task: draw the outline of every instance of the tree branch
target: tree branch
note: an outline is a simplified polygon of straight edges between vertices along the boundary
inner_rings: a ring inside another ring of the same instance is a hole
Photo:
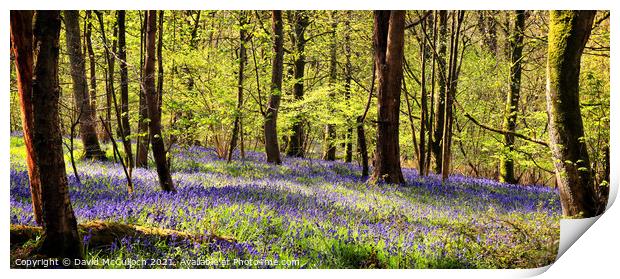
[[[427,11],[424,15],[417,20],[413,22],[409,23],[405,26],[405,29],[408,29],[413,27],[419,24],[423,21],[429,16],[432,14],[432,11]]]
[[[490,131],[506,135],[511,135],[522,139],[528,141],[539,144],[544,146],[549,147],[548,143],[545,142],[537,139],[533,139],[521,134],[515,132],[502,130],[493,128],[480,123],[470,115],[467,113],[465,113],[464,116],[473,122],[473,123],[482,128]]]

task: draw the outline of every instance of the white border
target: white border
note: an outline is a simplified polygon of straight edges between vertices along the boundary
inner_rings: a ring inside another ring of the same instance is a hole
[[[222,1],[196,0],[153,1],[143,0],[118,0],[96,1],[60,0],[53,1],[38,0],[20,1],[4,0],[1,5],[5,8],[0,11],[2,22],[0,36],[4,40],[0,47],[2,53],[9,53],[9,9],[146,9],[248,9],[252,10],[283,9],[355,9],[359,10],[380,9],[451,9],[486,10],[533,9],[537,10],[564,9],[612,10],[611,22],[612,24],[611,47],[614,51],[618,43],[615,33],[618,28],[615,18],[616,9],[611,1],[593,0],[537,0],[499,1],[485,0],[481,2],[436,0],[431,1],[361,0],[356,1],[338,0],[295,1],[291,0],[226,0]],[[292,276],[302,278],[315,278],[323,276],[343,276],[375,279],[380,276],[411,278],[417,276],[439,278],[473,278],[526,277],[543,273],[542,278],[608,277],[617,273],[616,269],[619,249],[618,234],[620,210],[612,207],[596,222],[592,226],[555,264],[544,268],[527,270],[335,270],[279,271],[262,270],[252,271],[209,270],[208,275],[217,278],[242,277],[253,277],[288,278]],[[4,100],[0,101],[0,127],[4,132],[0,134],[0,156],[4,163],[0,171],[5,191],[0,191],[3,201],[9,201],[9,109],[8,95],[10,59],[2,59],[0,68],[2,72],[0,79],[5,87]],[[611,170],[612,190],[609,207],[615,199],[619,183],[617,158],[620,154],[615,149],[620,143],[617,120],[620,107],[615,93],[611,93]],[[113,275],[138,275],[150,276],[205,275],[202,271],[177,270],[153,271],[109,271],[97,270],[96,272],[88,271],[48,271],[60,276],[74,275],[81,276],[87,275],[101,278]],[[3,262],[4,272],[10,272],[10,276],[29,277],[39,277],[49,275],[40,271],[8,270],[9,264],[8,230],[4,229],[0,233],[4,240],[0,244],[3,252],[0,257]],[[584,231],[583,224],[593,220],[562,220],[563,234],[576,240]],[[611,92],[617,92],[615,67],[618,63],[616,55],[611,54]],[[5,202],[0,210],[0,215],[7,229],[9,223],[9,203]],[[567,226],[582,226],[566,230]]]

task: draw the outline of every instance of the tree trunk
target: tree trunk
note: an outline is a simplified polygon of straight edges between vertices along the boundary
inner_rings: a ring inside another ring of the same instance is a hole
[[[431,73],[431,78],[430,85],[431,83],[430,96],[430,105],[427,109],[429,118],[427,122],[427,136],[428,138],[426,150],[426,155],[425,170],[424,175],[428,176],[431,166],[432,151],[433,147],[434,125],[435,90],[436,86],[435,82],[437,70],[436,72],[437,56],[432,54]],[[425,35],[425,36],[431,45],[432,45],[433,51],[437,44],[437,35],[438,23],[437,25],[438,17],[437,12],[434,12],[433,17],[430,19],[432,24],[432,39]]]
[[[444,121],[445,103],[446,81],[447,76],[446,63],[447,37],[447,11],[441,10],[439,13],[439,31],[437,60],[438,72],[438,90],[435,101],[434,114],[434,139],[432,143],[432,148],[433,156],[435,159],[434,172],[438,174],[441,173],[442,163],[442,153],[443,131]]]
[[[330,102],[334,102],[335,95],[336,91],[337,73],[337,39],[336,35],[337,21],[337,11],[331,11],[331,18],[332,22],[331,25],[332,31],[331,29],[330,56],[329,77],[329,81],[330,91],[329,96]],[[325,151],[323,156],[323,160],[334,161],[336,156],[336,146],[334,142],[336,138],[336,132],[334,124],[326,124],[325,127],[324,141],[325,143]]]
[[[362,116],[359,116],[356,121],[357,125],[357,139],[358,151],[360,155],[362,163],[362,177],[368,177],[369,173],[368,156],[367,146],[365,137],[364,122]]]
[[[157,91],[155,87],[155,53],[157,25],[157,11],[147,11],[146,40],[146,56],[144,60],[144,86],[149,119],[149,131],[152,151],[155,162],[159,180],[160,186],[164,191],[175,191],[170,171],[166,158],[166,152],[162,134],[161,121],[161,113],[159,109],[159,99]]]
[[[126,45],[125,10],[118,10],[117,19],[119,31],[118,42],[119,40],[119,46],[118,57],[120,61],[120,80],[121,102],[121,120],[122,142],[123,142],[126,159],[126,163],[131,170],[134,166],[133,159],[133,154],[130,140],[131,132],[129,118],[128,80],[128,76],[126,59]]]
[[[564,215],[574,217],[593,217],[603,212],[607,203],[597,202],[596,194],[597,190],[594,185],[588,152],[584,138],[584,130],[579,101],[579,83],[581,56],[591,32],[595,11],[551,11],[548,41],[547,82],[546,98],[547,102],[547,110],[550,117],[550,123],[549,130],[551,147],[560,194],[560,198]]]
[[[375,84],[376,76],[376,65],[377,64],[373,63],[372,70],[371,85],[368,94],[368,98],[366,104],[365,109],[362,115],[357,117],[356,121],[357,131],[357,139],[358,151],[360,155],[362,163],[362,177],[364,178],[368,177],[369,173],[368,152],[367,148],[365,132],[364,127],[364,122],[371,104]]]
[[[451,147],[453,115],[453,104],[456,93],[458,78],[458,52],[460,30],[464,15],[464,11],[455,11],[453,13],[452,30],[450,51],[450,55],[446,88],[446,95],[444,117],[442,153],[442,167],[441,171],[442,177],[442,182],[446,180],[450,174],[451,152]]]
[[[306,45],[305,31],[310,22],[306,11],[295,11],[294,14],[294,43],[296,50],[295,60],[294,63],[294,73],[295,83],[293,89],[293,94],[296,101],[301,101],[304,97],[304,93],[305,59],[305,43]],[[303,128],[304,124],[304,120],[302,115],[298,114],[293,121],[293,125],[292,129],[293,133],[290,138],[286,154],[287,156],[304,157],[304,150],[303,146],[304,140],[304,132]]]
[[[227,157],[227,161],[230,162],[232,159],[234,150],[237,146],[237,141],[239,136],[239,132],[241,124],[241,111],[243,107],[243,90],[244,74],[245,66],[247,62],[247,56],[246,45],[249,41],[249,37],[246,29],[249,22],[245,11],[240,11],[239,14],[240,17],[239,22],[240,26],[239,35],[240,40],[239,53],[239,64],[238,81],[237,104],[236,108],[232,134],[229,148]]]
[[[271,92],[269,102],[266,111],[264,127],[265,139],[265,147],[267,158],[267,162],[277,164],[281,164],[281,161],[278,144],[277,127],[277,115],[280,103],[282,83],[283,65],[283,35],[282,12],[274,10],[272,13],[272,25],[274,40],[273,50],[274,56],[272,64],[272,71]]]
[[[148,122],[148,111],[146,101],[145,90],[142,85],[144,81],[144,71],[141,66],[140,73],[140,80],[141,84],[139,92],[139,111],[138,134],[136,145],[136,156],[135,163],[136,167],[148,168],[148,153],[150,141],[149,139]],[[141,65],[145,64],[144,63],[145,33],[146,31],[146,14],[141,24],[140,41],[141,39],[140,55]]]
[[[378,97],[377,141],[375,153],[375,167],[371,178],[371,182],[383,181],[387,183],[393,183],[400,184],[405,182],[401,169],[399,149],[399,122],[401,85],[403,73],[404,27],[405,11],[375,11],[374,32],[373,36],[376,68],[378,72]]]
[[[68,10],[64,12],[64,18],[66,29],[66,45],[71,67],[71,76],[73,83],[73,95],[77,111],[76,113],[80,126],[80,135],[84,148],[84,158],[91,159],[101,160],[105,159],[105,153],[101,150],[98,139],[96,129],[96,120],[91,105],[86,76],[85,63],[85,58],[82,49],[79,21],[79,11],[73,10]]]
[[[420,78],[421,84],[421,97],[420,102],[421,106],[420,117],[420,132],[419,136],[420,138],[418,152],[419,155],[418,158],[419,175],[423,176],[426,172],[426,166],[425,168],[426,159],[425,157],[426,153],[426,135],[428,108],[427,110],[428,101],[427,103],[426,80],[426,71],[427,49],[427,45],[426,40],[423,36],[420,42],[421,46],[421,74]],[[423,33],[426,33],[426,23],[424,19],[421,23],[421,28],[423,29]]]
[[[158,73],[157,82],[158,110],[160,116],[162,112],[163,92],[163,88],[164,72],[162,55],[163,49],[163,33],[164,11],[160,9],[158,20],[158,29],[157,52],[157,69]]]
[[[514,28],[513,33],[510,39],[511,54],[510,77],[510,90],[506,100],[506,108],[503,129],[512,132],[516,132],[516,124],[520,94],[521,70],[523,44],[526,14],[524,10],[514,12]],[[500,158],[500,174],[499,181],[509,183],[517,183],[514,171],[514,162],[512,156],[514,148],[515,139],[514,135],[506,133],[504,136],[504,153]]]
[[[479,15],[478,22],[478,28],[483,39],[480,41],[480,45],[488,49],[494,56],[497,55],[497,25],[494,17],[496,13],[495,11],[478,11]]]
[[[89,74],[90,82],[89,84],[90,88],[89,92],[93,118],[97,124],[97,97],[97,86],[96,65],[96,61],[94,51],[92,45],[92,13],[89,9],[86,13],[85,40],[86,44],[86,49],[88,53],[89,61]],[[101,139],[104,133],[103,129],[98,131],[99,137]],[[95,127],[99,126],[95,123]]]
[[[106,92],[106,124],[108,130],[112,131],[111,124],[112,95],[114,94],[114,85],[113,81],[114,71],[114,60],[111,56],[111,52],[114,52],[110,48],[109,42],[106,37],[104,24],[103,15],[101,11],[95,11],[99,22],[102,39],[104,46],[105,59],[107,67],[106,70],[106,82],[105,86]],[[104,141],[111,141],[110,137],[106,134],[104,137]],[[113,41],[115,41],[116,34],[114,34]]]
[[[347,106],[350,106],[351,92],[351,84],[353,76],[352,69],[351,54],[351,36],[350,38],[352,32],[350,24],[351,18],[351,12],[350,10],[346,12],[347,14],[345,23],[345,35],[344,39],[345,43],[345,82],[344,86],[345,92],[345,99],[347,103]],[[353,152],[353,128],[349,125],[351,125],[348,120],[347,123],[347,132],[345,138],[345,162],[352,162]]]
[[[33,13],[30,11],[11,11],[10,20],[11,44],[12,51],[15,58],[15,62],[17,86],[19,96],[24,143],[26,148],[26,160],[28,171],[33,212],[36,223],[40,225],[44,225],[42,214],[41,191],[41,186],[40,177],[35,155],[33,139],[34,128],[33,123],[34,118],[32,104],[33,100],[32,95],[33,71],[33,42],[32,25]]]
[[[69,197],[66,173],[62,145],[62,137],[59,125],[60,121],[58,109],[59,105],[60,89],[58,81],[58,65],[60,24],[60,11],[39,11],[35,13],[34,29],[35,63],[32,92],[32,104],[34,119],[34,148],[41,177],[41,193],[43,209],[43,217],[45,225],[45,231],[41,241],[40,252],[48,257],[60,257],[74,259],[82,259],[82,245],[78,234],[76,221]]]

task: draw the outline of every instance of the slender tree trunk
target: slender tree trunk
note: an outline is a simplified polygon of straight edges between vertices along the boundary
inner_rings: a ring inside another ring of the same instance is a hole
[[[17,86],[20,103],[20,107],[24,142],[26,149],[26,158],[30,187],[31,198],[34,217],[37,224],[44,225],[42,214],[41,191],[41,185],[39,172],[35,156],[33,137],[34,130],[33,121],[34,120],[32,103],[33,101],[32,91],[33,75],[33,31],[32,29],[33,11],[10,11],[11,49],[15,58],[15,62]]]
[[[126,157],[125,161],[127,166],[132,169],[134,165],[133,160],[133,154],[130,140],[131,132],[129,118],[128,80],[126,49],[125,10],[118,10],[117,19],[119,31],[118,39],[119,43],[118,55],[120,67],[120,80],[121,102],[121,122],[122,140]]]
[[[45,225],[45,229],[40,248],[41,253],[50,257],[60,257],[72,259],[82,259],[82,245],[78,234],[76,221],[69,197],[65,165],[62,147],[62,138],[59,124],[60,120],[58,111],[60,92],[58,80],[58,64],[60,27],[61,23],[59,11],[37,11],[35,15],[34,30],[35,61],[32,94],[32,104],[34,119],[34,149],[38,163],[41,180],[43,218]]]
[[[93,119],[95,119],[95,127],[97,128],[98,124],[96,124],[98,106],[97,105],[97,86],[96,65],[96,61],[94,51],[92,45],[92,20],[93,20],[91,11],[87,9],[86,14],[85,35],[86,49],[88,53],[89,61],[89,74],[90,82],[89,84],[90,88],[89,92],[92,111]],[[98,136],[101,140],[103,137],[103,131],[98,130]]]
[[[435,159],[434,172],[438,174],[441,173],[442,163],[442,153],[443,131],[444,121],[445,103],[446,79],[448,74],[446,68],[447,35],[447,11],[442,10],[438,12],[439,14],[439,28],[437,61],[438,71],[438,90],[435,101],[434,114],[434,132],[432,147],[433,156]]]
[[[350,106],[351,92],[351,83],[353,76],[352,69],[351,54],[351,40],[350,36],[352,31],[350,26],[351,14],[350,10],[345,13],[347,13],[346,19],[344,24],[345,26],[345,35],[344,39],[345,43],[345,82],[344,86],[345,92],[345,99],[347,103],[347,106]],[[352,162],[353,152],[353,129],[350,125],[348,120],[347,123],[347,133],[345,139],[345,162]]]
[[[272,13],[272,25],[274,40],[273,50],[274,54],[272,65],[272,71],[271,92],[268,105],[266,111],[264,127],[265,141],[265,146],[267,158],[267,162],[277,164],[281,164],[281,161],[278,144],[277,127],[277,115],[280,103],[282,83],[283,65],[283,36],[282,11],[273,10]]]
[[[139,111],[138,134],[136,145],[136,156],[135,163],[136,167],[148,168],[148,153],[150,141],[148,126],[148,112],[144,87],[141,85],[139,93]],[[140,39],[141,43],[140,52],[140,64],[144,66],[145,31],[146,33],[146,13],[144,13],[145,16],[141,25]],[[140,73],[140,80],[141,84],[144,82],[144,72],[141,66]]]
[[[602,213],[605,209],[606,201],[601,203],[597,196],[597,189],[593,182],[589,156],[584,138],[584,130],[579,101],[579,83],[581,56],[590,35],[596,11],[551,11],[548,45],[547,76],[547,88],[546,92],[547,110],[550,117],[549,131],[551,147],[560,194],[560,198],[564,215],[574,217],[592,217]]]
[[[163,94],[163,90],[164,72],[162,55],[163,49],[163,33],[164,11],[160,9],[158,20],[158,29],[157,52],[157,69],[158,73],[157,82],[157,86],[158,106],[157,106],[159,114],[161,115],[162,111]]]
[[[112,131],[111,124],[112,95],[114,94],[114,85],[113,81],[114,73],[114,60],[111,56],[111,52],[115,52],[109,48],[111,48],[108,41],[106,37],[105,28],[102,11],[95,11],[99,22],[102,39],[104,45],[106,65],[107,65],[106,72],[106,87],[105,85],[106,93],[106,123],[108,130]],[[106,134],[103,141],[110,141],[111,139]],[[114,38],[117,36],[114,34]],[[115,39],[113,39],[115,45]]]
[[[294,29],[294,43],[296,50],[294,65],[294,73],[295,83],[293,89],[294,98],[298,101],[303,100],[304,96],[304,92],[305,60],[305,46],[306,44],[305,31],[309,23],[307,11],[296,11],[293,13],[295,18]],[[304,120],[302,115],[298,114],[295,117],[292,129],[293,133],[290,138],[286,154],[287,156],[304,157],[304,150],[303,146],[304,140]]]
[[[516,132],[516,124],[520,94],[520,89],[522,62],[522,55],[526,14],[522,9],[521,11],[515,11],[514,18],[514,28],[513,33],[510,39],[511,55],[511,59],[510,74],[509,78],[510,82],[510,90],[506,100],[506,109],[503,127],[505,131]],[[512,156],[514,148],[515,139],[514,135],[506,133],[504,136],[504,153],[500,158],[500,181],[508,183],[517,183],[514,171],[514,162]]]
[[[155,160],[160,186],[165,191],[175,191],[169,167],[167,163],[165,146],[162,134],[161,121],[161,113],[159,109],[159,100],[157,91],[155,87],[155,53],[157,25],[157,11],[147,11],[146,40],[146,56],[144,60],[144,86],[149,119],[149,131],[153,156]]]
[[[421,74],[420,78],[421,84],[421,97],[420,101],[421,105],[420,120],[420,132],[419,136],[420,138],[418,151],[418,159],[419,175],[424,175],[426,172],[426,168],[425,164],[426,160],[425,156],[426,154],[425,147],[426,149],[426,139],[427,117],[428,113],[427,108],[426,75],[427,45],[426,40],[423,36],[420,43],[421,45]],[[421,21],[421,27],[426,34],[426,21]]]
[[[431,161],[433,145],[434,127],[434,120],[435,94],[435,87],[436,73],[437,55],[432,55],[431,71],[431,75],[430,106],[430,112],[426,115],[429,115],[429,119],[426,123],[428,124],[427,130],[428,140],[428,145],[426,149],[426,154],[425,171],[424,175],[428,176],[431,166]],[[432,44],[433,48],[435,48],[437,44],[437,12],[434,12],[433,18],[431,18],[432,22],[432,38],[427,38],[429,44]]]
[[[237,145],[237,140],[239,136],[239,132],[241,125],[241,111],[243,107],[243,90],[244,74],[245,66],[247,62],[247,56],[246,45],[249,41],[249,37],[246,30],[248,22],[247,15],[245,11],[240,11],[239,14],[240,17],[239,21],[240,27],[239,36],[240,40],[239,53],[239,62],[237,102],[234,121],[232,134],[229,148],[227,157],[227,161],[230,162],[232,159],[234,151]]]
[[[357,117],[356,121],[357,129],[357,137],[358,151],[360,155],[362,162],[362,177],[364,178],[368,177],[369,173],[368,152],[367,148],[365,132],[364,127],[364,122],[371,104],[374,88],[376,77],[376,65],[377,64],[373,63],[372,70],[372,75],[370,88],[368,93],[368,97],[365,109],[362,115]]]
[[[375,155],[375,167],[371,178],[373,182],[381,181],[400,184],[405,182],[401,169],[399,143],[399,122],[401,85],[403,74],[404,29],[405,11],[374,11],[375,20],[373,36],[376,68],[378,72],[378,97],[377,140]]]
[[[337,21],[337,11],[331,11],[331,18],[332,21],[331,26],[331,30],[330,54],[329,79],[330,91],[329,96],[330,102],[334,102],[336,94],[337,72],[337,43],[336,30],[338,22]],[[324,137],[325,151],[323,155],[324,160],[334,161],[336,156],[336,146],[334,142],[336,138],[336,132],[334,124],[326,124]]]
[[[360,154],[361,159],[362,163],[362,177],[368,177],[369,173],[368,156],[367,146],[365,138],[364,122],[361,115],[356,119],[357,125],[357,139],[358,151]]]
[[[85,58],[82,52],[82,47],[80,34],[81,34],[79,23],[79,11],[73,10],[68,10],[64,12],[64,18],[66,29],[66,45],[71,66],[71,76],[73,83],[73,95],[77,112],[80,129],[80,135],[84,148],[84,157],[88,159],[94,159],[101,160],[105,159],[105,154],[101,149],[99,143],[96,130],[96,120],[91,105],[86,76],[85,63]]]
[[[445,181],[450,173],[451,155],[451,147],[453,116],[453,106],[458,80],[458,61],[459,45],[461,26],[464,16],[464,11],[455,11],[452,15],[452,22],[450,44],[450,54],[449,58],[446,91],[446,95],[444,111],[444,118],[442,152],[442,168],[441,172],[442,176],[442,181]]]
[[[442,166],[441,173],[443,182],[447,179],[450,173],[451,153],[452,126],[453,120],[453,104],[456,93],[458,78],[458,50],[461,26],[464,16],[464,11],[455,11],[453,13],[452,30],[449,65],[448,70],[448,75],[446,87],[446,95],[444,117],[442,155]]]

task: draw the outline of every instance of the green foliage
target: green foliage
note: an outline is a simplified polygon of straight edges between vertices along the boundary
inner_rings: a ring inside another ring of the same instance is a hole
[[[222,155],[228,150],[234,117],[241,116],[244,149],[249,150],[263,150],[263,127],[268,98],[271,93],[272,47],[271,15],[269,11],[246,11],[248,23],[240,25],[240,11],[165,11],[163,27],[163,87],[162,120],[164,141],[182,146],[197,145],[216,147]],[[350,139],[356,149],[356,133],[349,139],[345,138],[348,128],[355,128],[355,120],[365,109],[372,80],[372,41],[373,17],[370,11],[309,11],[310,25],[306,28],[304,98],[297,101],[293,96],[293,60],[299,56],[293,43],[293,12],[284,12],[284,62],[283,83],[277,128],[281,147],[286,146],[293,124],[302,121],[306,135],[306,155],[313,158],[321,156],[325,144],[325,125],[335,125],[337,158],[343,158],[343,144]],[[502,157],[515,161],[515,173],[522,183],[552,184],[554,167],[548,148],[517,138],[512,151],[504,147],[502,135],[480,128],[464,117],[465,112],[488,127],[502,128],[508,90],[510,61],[507,32],[496,29],[497,53],[490,51],[485,40],[489,34],[476,28],[479,12],[467,11],[464,25],[469,26],[462,35],[459,74],[456,97],[452,160],[455,172],[496,178],[499,170],[498,162]],[[604,168],[604,150],[609,147],[609,102],[610,98],[609,19],[598,22],[594,29],[581,63],[580,96],[586,143],[598,184],[602,179]],[[527,19],[522,63],[523,69],[516,132],[525,136],[544,141],[549,138],[545,93],[549,13],[545,11],[530,11]],[[421,72],[420,38],[424,38],[420,24],[406,30],[405,43],[406,72],[404,83],[409,94],[413,124],[409,120],[404,90],[401,94],[400,148],[404,166],[411,166],[416,159],[413,138],[419,139],[421,104],[420,76]],[[130,141],[148,135],[138,133],[141,60],[140,36],[144,11],[128,11],[126,20],[129,86]],[[97,17],[93,14],[90,20],[93,25],[92,38],[96,68],[97,117],[107,118],[105,46]],[[59,73],[62,94],[60,107],[63,132],[67,135],[75,116],[69,62],[65,51],[61,51]],[[245,44],[247,55],[243,85],[244,104],[240,110],[236,109],[237,102],[240,40],[239,32],[243,28],[252,38]],[[372,155],[376,136],[377,104],[373,96],[365,123],[368,151]],[[21,130],[14,66],[11,68],[11,131]],[[337,69],[335,82],[330,83],[329,74],[332,26],[334,19],[337,23],[335,31]],[[105,33],[109,43],[113,43],[116,17],[115,11],[101,11]],[[345,73],[347,36],[351,53],[351,75],[350,100],[345,97]],[[438,94],[438,72],[435,81],[435,92],[431,92],[431,57],[429,53],[426,74],[429,110],[432,96]],[[510,11],[485,12],[496,23],[510,21]],[[118,95],[118,69],[119,61],[115,61],[115,89]],[[111,109],[112,132],[116,133],[116,114]],[[412,20],[422,15],[420,11],[409,11],[407,17]],[[430,21],[435,16],[429,16],[427,34],[432,35]],[[64,47],[65,34],[61,31],[60,46]],[[98,135],[103,138],[104,132],[98,122]],[[606,12],[599,12],[595,21],[604,17]]]

